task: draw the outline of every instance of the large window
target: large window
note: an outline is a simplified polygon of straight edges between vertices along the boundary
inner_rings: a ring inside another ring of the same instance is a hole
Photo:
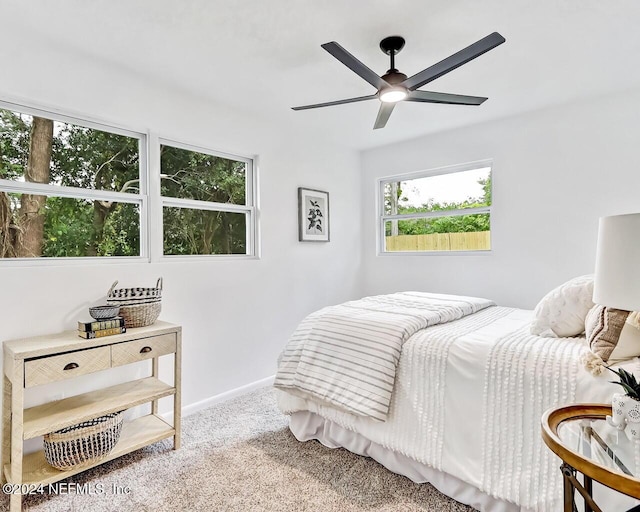
[[[385,178],[379,181],[379,211],[380,252],[486,251],[491,249],[490,229],[491,195],[491,161],[480,162]]]
[[[101,257],[144,258],[225,255],[256,255],[255,190],[253,160],[159,139],[153,133],[149,138],[143,134],[0,102],[0,260],[7,262]],[[151,168],[147,167],[146,155],[151,155]]]
[[[144,135],[63,118],[53,119],[50,114],[32,110],[25,112],[0,107],[0,258],[81,257],[104,256],[138,257],[146,254],[145,235],[146,195],[143,169],[145,141]]]

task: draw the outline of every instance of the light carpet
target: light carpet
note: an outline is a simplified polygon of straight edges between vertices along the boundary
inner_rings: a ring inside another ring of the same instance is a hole
[[[27,496],[24,500],[25,509],[31,511],[71,512],[104,511],[243,511],[395,511],[470,512],[474,510],[448,498],[428,484],[416,484],[401,476],[392,473],[371,459],[355,455],[343,449],[330,450],[315,441],[299,443],[287,429],[287,417],[278,412],[272,388],[265,388],[199,412],[183,419],[182,448],[174,452],[170,441],[160,442],[65,480],[69,485],[69,493]],[[71,490],[76,483],[80,486],[92,495],[78,495]],[[117,494],[112,489],[130,487],[130,494]],[[9,510],[6,496],[0,506],[1,511]]]

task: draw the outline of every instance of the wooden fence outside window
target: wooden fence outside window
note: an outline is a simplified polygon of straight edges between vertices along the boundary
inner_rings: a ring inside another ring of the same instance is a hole
[[[391,252],[406,251],[410,252],[421,251],[478,251],[491,249],[490,238],[490,231],[485,231],[481,232],[441,233],[417,235],[408,235],[386,236],[386,243],[385,247],[387,252]]]

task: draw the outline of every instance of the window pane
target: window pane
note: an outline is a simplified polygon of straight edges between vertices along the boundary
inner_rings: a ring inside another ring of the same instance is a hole
[[[490,219],[488,213],[445,217],[385,221],[385,251],[447,251],[490,250]]]
[[[138,204],[120,203],[38,195],[0,192],[0,258],[21,257],[75,257],[98,256],[140,256],[140,209]]]
[[[491,168],[484,168],[419,178],[400,182],[385,183],[384,187],[385,209],[385,214],[390,215],[481,207],[491,205]]]
[[[0,109],[0,178],[24,182],[33,182],[74,187],[134,193],[139,193],[139,139],[72,124]]]
[[[165,207],[163,211],[164,235],[164,255],[200,255],[223,254],[247,254],[246,240],[247,228],[246,214],[173,207]]]
[[[170,197],[240,205],[246,205],[246,185],[247,163],[208,154],[162,145],[161,150],[161,194],[166,197]]]

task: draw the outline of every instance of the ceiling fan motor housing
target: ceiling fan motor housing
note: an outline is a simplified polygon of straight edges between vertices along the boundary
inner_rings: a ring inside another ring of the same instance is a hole
[[[407,79],[407,75],[400,72],[396,69],[389,69],[387,73],[381,76],[381,78],[391,85],[395,85],[401,83]]]

